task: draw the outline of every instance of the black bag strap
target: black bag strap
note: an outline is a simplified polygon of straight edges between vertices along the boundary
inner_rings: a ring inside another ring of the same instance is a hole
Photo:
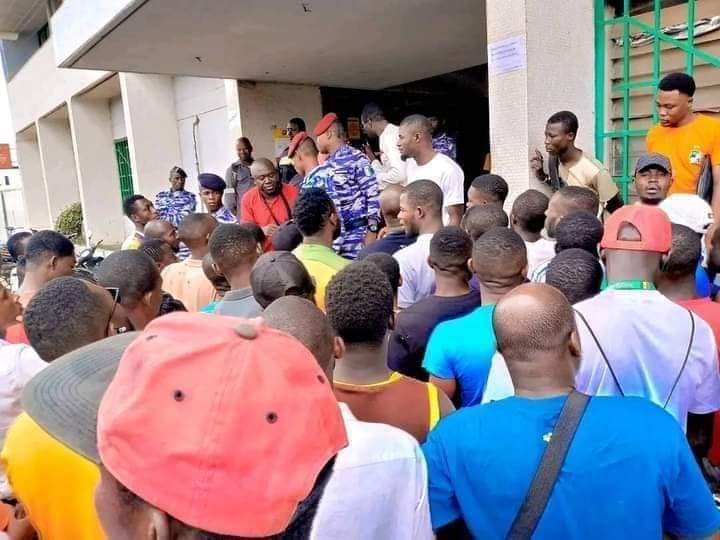
[[[581,319],[588,330],[596,345],[616,385],[619,390],[622,397],[626,397],[624,391],[616,375],[614,370],[607,357],[596,335],[584,316],[580,311],[574,310],[575,312]]]
[[[549,173],[548,178],[550,186],[553,192],[557,191],[564,187],[565,187],[566,183],[562,179],[559,174],[559,160],[558,156],[554,155],[550,155],[548,159],[548,171]]]
[[[562,409],[559,417],[532,481],[530,487],[507,536],[507,540],[529,540],[544,512],[575,434],[591,397],[573,390],[569,395]]]

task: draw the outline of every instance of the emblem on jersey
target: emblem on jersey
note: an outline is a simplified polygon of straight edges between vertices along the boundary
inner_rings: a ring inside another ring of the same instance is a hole
[[[544,442],[549,443],[551,440],[553,434],[551,433],[553,432],[549,432],[542,436]]]
[[[695,146],[691,151],[689,155],[689,160],[690,164],[695,165],[701,165],[704,157],[703,153],[699,147]]]

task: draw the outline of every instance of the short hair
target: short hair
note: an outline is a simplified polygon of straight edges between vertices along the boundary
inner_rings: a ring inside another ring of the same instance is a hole
[[[528,232],[535,233],[539,233],[543,230],[545,222],[545,213],[549,204],[549,199],[547,195],[535,189],[529,189],[518,196],[514,201],[511,212],[512,217],[516,220],[519,227]]]
[[[358,261],[340,270],[329,282],[326,292],[326,312],[333,328],[346,343],[364,343],[376,345],[381,344],[387,332],[394,305],[394,295],[390,284],[384,273],[375,265],[366,261]]]
[[[172,251],[172,247],[168,243],[160,239],[151,238],[147,239],[144,239],[139,250],[147,255],[156,263],[161,263],[164,257],[166,250]]]
[[[77,278],[71,277],[60,277],[52,280],[36,293],[24,311],[23,323],[30,344],[42,359],[48,362],[103,337],[109,323],[110,313],[103,313],[104,304],[99,294],[92,291],[89,284]]]
[[[429,253],[429,257],[436,270],[448,272],[457,272],[458,270],[469,273],[467,266],[468,261],[472,255],[473,242],[469,235],[461,228],[456,226],[446,226],[437,231],[433,236],[430,243]]]
[[[527,251],[524,241],[516,232],[504,227],[493,227],[474,242],[472,254],[473,267],[481,282],[491,280],[517,277],[527,266]]]
[[[578,119],[576,115],[570,111],[559,111],[550,116],[547,122],[549,124],[562,124],[566,133],[570,133],[577,134],[579,127]]]
[[[672,246],[667,258],[663,266],[663,273],[674,275],[680,277],[696,273],[697,265],[701,259],[702,247],[701,235],[686,226],[676,224],[672,224]]]
[[[382,120],[386,118],[383,111],[377,103],[371,102],[363,107],[361,114],[361,121],[364,122],[371,120]]]
[[[475,178],[471,183],[471,187],[483,193],[491,196],[497,203],[504,203],[509,193],[509,188],[507,183],[501,176],[494,174],[484,174]]]
[[[255,238],[257,243],[262,245],[265,241],[267,237],[260,226],[255,223],[249,222],[245,222],[240,224],[241,226],[245,228],[252,233]]]
[[[213,232],[209,241],[209,251],[214,262],[224,275],[242,266],[252,267],[259,255],[257,247],[258,242],[254,233],[250,228],[237,224],[220,224]]]
[[[238,138],[237,142],[239,143],[241,142],[245,144],[251,152],[253,151],[253,147],[248,137],[244,136]]]
[[[423,208],[427,213],[431,212],[437,216],[441,216],[443,205],[443,193],[441,188],[434,182],[430,180],[417,180],[407,185],[401,193],[405,196],[408,203],[416,207]]]
[[[27,263],[33,264],[50,257],[67,257],[74,256],[74,245],[67,237],[53,230],[42,230],[32,235],[26,248],[25,259]]]
[[[319,151],[315,142],[311,137],[307,137],[299,144],[296,150],[296,154],[299,153],[305,155],[317,156]]]
[[[292,117],[288,122],[289,124],[293,124],[297,127],[299,131],[306,131],[306,126],[305,122],[302,118],[296,117]]]
[[[388,254],[383,252],[375,252],[366,256],[363,260],[371,263],[377,266],[385,275],[390,283],[394,294],[396,294],[399,288],[401,280],[401,274],[399,264],[395,258]]]
[[[489,204],[487,205],[480,205],[469,208],[465,213],[461,221],[461,226],[467,233],[470,237],[472,241],[475,241],[492,228],[497,227],[508,227],[509,223],[509,219],[506,213],[500,205]]]
[[[183,242],[188,243],[197,242],[208,233],[211,226],[216,220],[212,215],[205,213],[190,213],[180,223],[178,227],[178,235]]]
[[[161,281],[159,270],[153,260],[140,250],[121,250],[110,254],[102,262],[97,269],[96,276],[99,285],[105,287],[115,287],[119,289],[121,304],[125,306],[133,306],[140,302],[145,295],[156,289]]]
[[[343,138],[346,136],[346,131],[344,125],[339,119],[332,121],[328,129],[334,131],[338,137]]]
[[[294,220],[303,236],[311,236],[317,234],[325,225],[331,215],[335,210],[332,200],[325,190],[321,188],[310,188],[301,191],[296,200],[293,213]]]
[[[559,253],[550,261],[545,275],[546,283],[560,290],[572,305],[596,295],[600,292],[603,279],[603,269],[597,257],[582,249],[576,248],[570,248]]]
[[[406,117],[401,121],[400,126],[411,126],[419,131],[423,132],[429,136],[432,132],[432,126],[429,120],[426,116],[419,114],[414,114]]]
[[[322,370],[327,372],[333,353],[335,332],[326,316],[317,306],[307,299],[296,296],[286,296],[277,299],[266,308],[262,315],[270,327],[280,330],[291,335],[303,344],[315,357]]]
[[[602,239],[604,228],[602,224],[595,214],[584,210],[580,210],[571,213],[562,218],[556,227],[555,233],[556,247],[557,252],[568,249],[575,248],[582,249],[593,255],[598,256],[598,252],[597,247]]]
[[[178,166],[175,166],[170,169],[169,176],[172,177],[176,175],[178,175],[185,179],[186,177],[187,179],[187,173],[182,168]]]
[[[573,210],[585,210],[597,215],[599,210],[600,203],[598,194],[594,191],[588,188],[579,186],[566,186],[555,192],[571,205]]]
[[[6,245],[8,252],[14,261],[17,261],[19,256],[18,249],[20,244],[24,239],[32,236],[32,233],[28,231],[21,231],[11,235],[8,239]]]
[[[696,90],[696,84],[693,77],[687,74],[679,72],[675,72],[667,75],[658,83],[658,90],[671,92],[676,90],[680,93],[684,94],[690,97],[693,97]]]
[[[135,214],[135,209],[137,201],[146,200],[145,196],[138,194],[134,194],[124,199],[123,204],[123,210],[125,215],[129,218]]]

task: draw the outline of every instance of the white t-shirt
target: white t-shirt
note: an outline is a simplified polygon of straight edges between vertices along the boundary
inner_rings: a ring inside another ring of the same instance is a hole
[[[527,276],[532,277],[534,272],[540,267],[548,264],[555,256],[555,241],[541,238],[534,242],[525,242],[528,264]]]
[[[399,264],[402,282],[398,292],[398,304],[399,308],[405,308],[432,294],[435,289],[435,275],[428,263],[430,244],[433,234],[421,234],[414,243],[398,251],[393,255]]]
[[[22,411],[21,399],[23,390],[28,381],[48,365],[40,358],[32,347],[24,344],[12,344],[0,339],[0,447],[4,446],[5,437],[9,428],[16,418]],[[8,498],[13,494],[3,471],[0,475],[0,498]]]
[[[313,525],[311,540],[364,540],[368,539],[427,540],[434,538],[429,514],[427,469],[423,455],[418,444],[414,438],[401,430],[385,424],[360,422],[353,416],[346,404],[339,403],[347,433],[349,445],[338,453],[332,474],[323,494]]]
[[[670,395],[666,408],[685,429],[688,412],[703,414],[720,409],[720,376],[715,339],[709,324],[694,314],[695,331],[687,364],[682,368],[691,334],[690,312],[653,290],[617,290],[609,289],[596,296],[575,305],[575,309],[584,315],[597,338],[626,396],[646,397],[663,408]],[[582,347],[582,359],[576,377],[576,390],[593,395],[622,395],[588,328],[577,314],[576,320]],[[682,369],[683,371],[671,396],[671,390]]]
[[[379,145],[381,153],[381,160],[373,160],[372,166],[376,174],[381,190],[393,184],[404,186],[406,181],[406,163],[402,160],[400,152],[397,146],[399,135],[399,130],[398,126],[388,123],[379,137]]]
[[[407,160],[407,184],[419,180],[430,180],[439,185],[443,193],[443,225],[449,225],[449,219],[448,206],[464,205],[464,173],[458,164],[446,155],[438,153],[425,165],[419,166],[415,160],[411,158]]]

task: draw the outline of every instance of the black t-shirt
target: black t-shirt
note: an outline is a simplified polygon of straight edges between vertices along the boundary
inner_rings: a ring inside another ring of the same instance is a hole
[[[479,292],[472,291],[465,295],[453,297],[441,297],[433,295],[423,299],[400,312],[396,319],[396,327],[391,337],[388,352],[388,366],[392,369],[406,375],[423,380],[428,380],[428,373],[421,367],[427,343],[433,330],[439,323],[468,314],[481,305],[481,298]]]
[[[407,235],[403,232],[394,232],[387,235],[364,248],[358,254],[357,259],[361,260],[372,253],[383,252],[392,255],[401,249],[410,245],[416,241],[417,237],[416,235]]]

